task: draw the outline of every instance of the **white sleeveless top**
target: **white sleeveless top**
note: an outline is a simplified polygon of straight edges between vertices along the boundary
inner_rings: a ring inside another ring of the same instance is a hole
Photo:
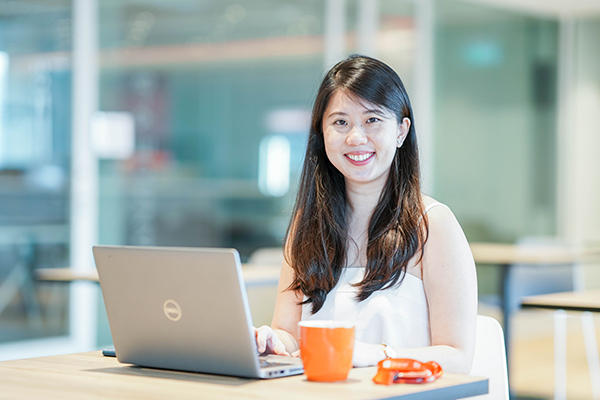
[[[361,302],[356,300],[357,288],[351,285],[362,281],[365,271],[365,267],[349,267],[344,269],[337,285],[328,295],[322,308],[315,315],[311,314],[312,304],[304,304],[302,310],[302,320],[341,320],[352,321],[355,325],[355,340],[373,344],[384,344],[406,348],[430,346],[431,340],[427,299],[422,280],[415,276],[407,273],[401,284],[388,289],[373,292],[370,297]],[[440,203],[434,203],[425,208],[425,213],[435,206],[445,206]]]

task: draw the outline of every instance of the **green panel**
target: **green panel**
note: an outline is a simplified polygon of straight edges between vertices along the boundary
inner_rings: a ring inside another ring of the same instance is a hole
[[[451,206],[470,241],[513,242],[524,236],[555,235],[556,194],[556,81],[558,42],[558,22],[514,14],[458,1],[437,1],[436,5],[435,80],[435,141],[434,196]],[[495,291],[497,273],[479,267],[480,292]]]

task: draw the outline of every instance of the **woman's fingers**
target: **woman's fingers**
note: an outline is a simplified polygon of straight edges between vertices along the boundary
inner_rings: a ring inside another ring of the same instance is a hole
[[[270,327],[266,326],[262,326],[258,328],[254,328],[256,337],[257,349],[259,353],[265,353],[267,350],[268,342],[270,341],[270,337],[275,334]]]
[[[290,356],[290,355],[286,350],[284,345],[275,334],[272,339],[273,349],[273,353],[277,355]]]
[[[259,353],[273,353],[279,355],[290,356],[285,347],[285,346],[271,327],[265,325],[258,328],[254,328],[255,335],[256,337],[257,349]]]

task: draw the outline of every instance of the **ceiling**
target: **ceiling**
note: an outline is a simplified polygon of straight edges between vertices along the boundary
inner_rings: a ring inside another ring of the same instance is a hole
[[[589,17],[600,16],[600,0],[461,0],[465,2],[491,6],[496,8],[543,17]]]
[[[213,43],[268,38],[294,37],[300,35],[322,35],[324,28],[323,5],[325,0],[168,0],[98,0],[101,25],[99,39],[101,48],[125,47],[160,46]],[[69,51],[72,45],[71,16],[73,0],[0,0],[0,50],[13,54],[49,51]],[[463,3],[461,8],[454,2],[448,2],[448,7],[444,7],[444,21],[462,23],[466,20],[484,24],[504,18],[513,18],[514,14],[553,19],[568,17],[600,17],[600,0],[458,0]],[[414,13],[411,0],[381,0],[381,12],[395,16]],[[349,10],[349,28],[354,27],[356,10]],[[349,7],[356,7],[357,1],[347,1]],[[443,5],[447,0],[434,0],[438,5]],[[501,10],[505,12],[494,13],[489,10]]]

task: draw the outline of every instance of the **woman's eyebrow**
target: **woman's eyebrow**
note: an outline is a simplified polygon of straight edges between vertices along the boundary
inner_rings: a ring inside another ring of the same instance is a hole
[[[383,109],[379,108],[375,108],[371,109],[364,109],[366,110],[362,113],[365,114],[375,114],[384,117],[388,115]]]
[[[326,116],[326,118],[330,118],[336,116],[347,116],[348,114],[342,111],[335,111]]]

